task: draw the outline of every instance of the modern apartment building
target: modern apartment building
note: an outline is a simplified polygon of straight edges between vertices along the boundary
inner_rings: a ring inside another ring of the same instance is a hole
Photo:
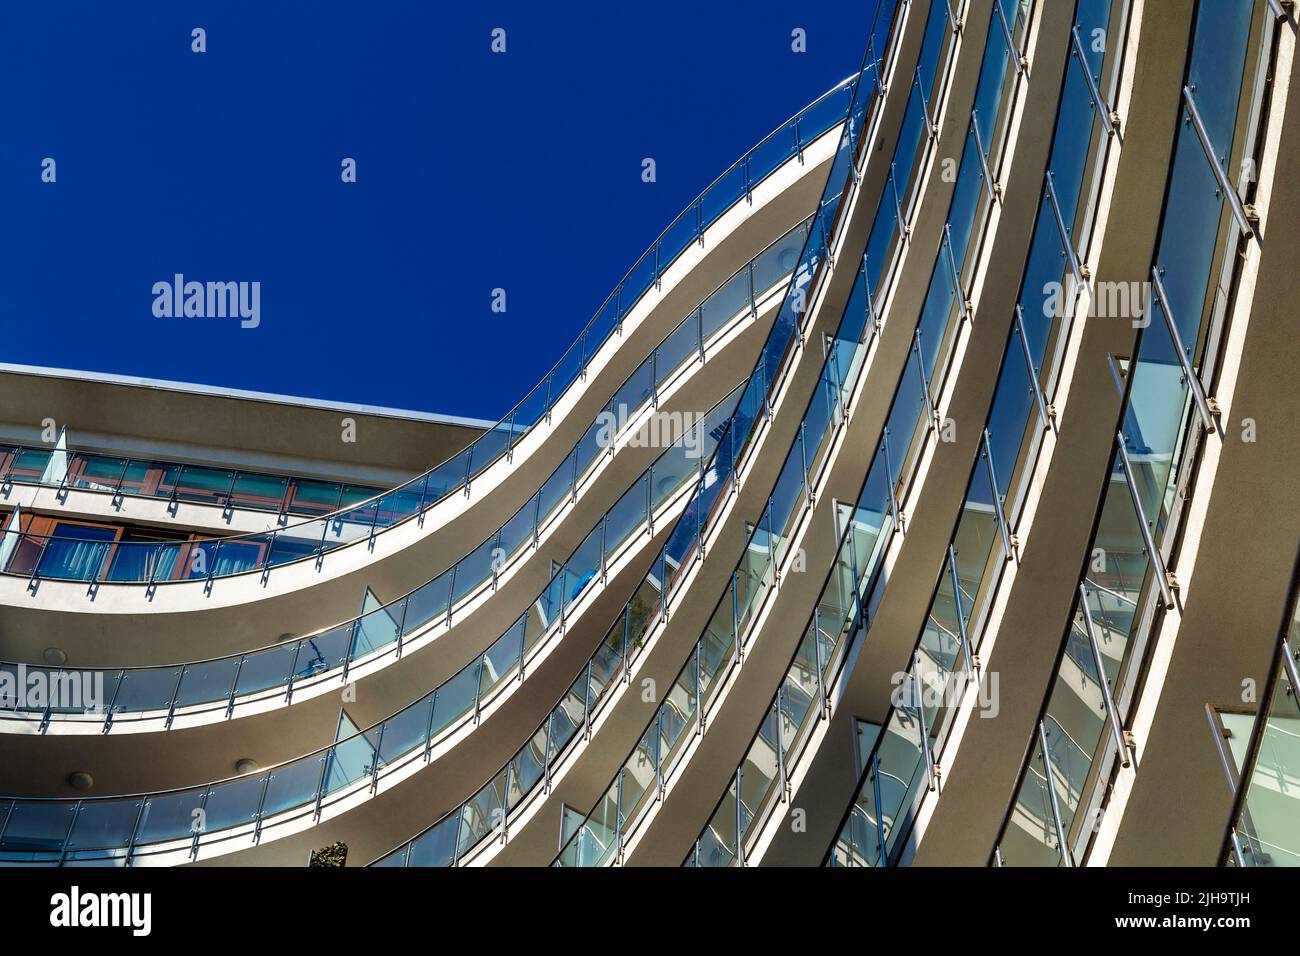
[[[1285,0],[880,0],[849,77],[757,142],[657,236],[546,375],[498,422],[50,369],[0,365],[0,861],[15,866],[1043,866],[1300,864],[1297,549],[1300,545],[1300,268],[1300,98],[1292,102],[1298,12]]]

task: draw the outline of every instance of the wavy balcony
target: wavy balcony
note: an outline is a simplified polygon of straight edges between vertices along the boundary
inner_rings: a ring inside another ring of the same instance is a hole
[[[263,711],[268,703],[307,698],[321,688],[360,679],[388,661],[416,651],[439,629],[461,623],[514,576],[521,562],[541,548],[562,518],[575,509],[597,472],[628,444],[658,445],[672,428],[690,420],[680,414],[664,421],[660,437],[657,396],[667,393],[690,365],[702,370],[723,338],[747,321],[762,329],[790,277],[790,269],[806,239],[808,223],[802,223],[777,240],[700,304],[651,354],[615,394],[606,416],[591,426],[580,442],[530,499],[489,537],[441,574],[406,595],[345,622],[302,637],[228,657],[178,664],[116,668],[27,668],[50,681],[98,679],[104,683],[103,706],[90,714],[73,708],[16,709],[4,715],[15,721],[39,723],[41,732],[102,734],[188,727],[213,719],[228,719]],[[657,496],[675,485],[661,474],[652,483]],[[11,662],[0,667],[12,673],[18,665]]]
[[[894,392],[882,432],[854,504],[843,504],[838,547],[810,620],[771,701],[729,781],[686,857],[687,866],[745,865],[761,862],[816,757],[835,717],[843,719],[844,689],[861,649],[859,643],[868,636],[905,540],[903,514],[924,518],[934,501],[923,508],[915,502],[928,477],[927,456],[907,454],[898,437],[912,435],[926,418],[946,420],[944,395],[924,396],[917,386],[926,380],[909,367]],[[944,239],[932,268],[939,269],[951,252],[950,274],[962,275],[978,249],[994,241],[985,231],[997,232],[996,205],[1003,193],[992,173],[1001,170],[1001,154],[990,164],[983,147],[1009,136],[1008,118],[1028,62],[1020,49],[1029,28],[1030,9],[1006,10],[994,3],[983,36],[971,28],[975,17],[966,15],[963,42],[979,44],[955,70],[978,77],[967,124],[955,126],[955,134],[966,138],[942,233]],[[981,297],[971,294],[971,319],[983,314]],[[894,300],[885,308],[906,313],[916,306]],[[800,805],[816,808],[806,791],[800,794]],[[965,378],[982,375],[978,367],[961,370]],[[898,460],[912,463],[902,475],[893,463]],[[986,321],[975,318],[974,327],[986,327]],[[922,269],[930,260],[922,258],[915,266]]]
[[[858,496],[864,471],[873,489],[903,492],[918,458],[908,447],[936,436],[928,386],[926,364],[917,346],[916,326],[892,315],[890,298],[880,294],[884,309],[868,291],[889,270],[875,271],[868,254],[860,267],[841,329],[850,343],[860,336],[859,349],[866,350],[877,333],[894,346],[869,361],[876,379],[885,378],[887,394],[900,394],[897,414],[889,418],[888,440],[881,442],[883,401],[855,396],[852,428],[846,449],[837,453],[828,474],[816,478],[806,504],[791,516],[775,491],[772,505],[781,516],[772,526],[798,527],[798,544],[786,544],[806,559],[794,573],[775,564],[785,549],[768,562],[775,573],[769,577],[751,552],[741,562],[746,571],[732,584],[735,594],[746,593],[733,628],[725,628],[716,611],[703,640],[714,643],[727,637],[737,653],[708,677],[723,688],[703,701],[693,714],[698,739],[650,754],[649,763],[662,781],[640,817],[628,817],[606,835],[600,826],[586,825],[575,834],[561,859],[568,864],[626,858],[627,862],[677,863],[694,833],[681,831],[709,812],[700,805],[718,792],[717,771],[733,761],[742,727],[752,725],[753,698],[778,680],[771,664],[791,647],[787,631],[778,624],[816,600],[813,570],[832,565],[840,536],[848,533],[843,499]],[[957,43],[946,4],[931,4],[926,22],[909,116],[923,115],[917,105],[932,97],[939,105],[923,112],[947,127],[945,93]],[[936,136],[900,137],[891,167],[929,171],[928,157],[942,154],[943,140]],[[893,173],[878,204],[871,237],[898,229],[894,196],[899,180]],[[881,530],[898,527],[896,505],[885,495],[880,513],[865,519],[880,540]],[[786,700],[788,720],[796,710],[806,714],[809,701],[794,689]],[[584,839],[598,846],[617,845],[618,851],[601,856],[580,845]],[[615,790],[629,778],[626,765],[614,783]],[[925,179],[919,173],[917,182],[902,184],[923,191]],[[922,225],[916,236],[930,234],[924,218],[913,221]],[[819,431],[806,425],[802,444]],[[912,237],[914,224],[903,219],[903,232]],[[753,578],[757,567],[757,583],[741,587],[738,581]],[[837,532],[829,537],[820,531],[834,524]],[[963,139],[968,131],[956,128],[951,134]],[[814,655],[825,647],[809,646]],[[780,775],[779,766],[764,767]],[[864,561],[870,550],[864,539]],[[905,473],[893,471],[896,461]],[[827,511],[826,520],[813,516]]]
[[[166,615],[203,609],[185,629],[207,632],[193,642],[194,656],[258,642],[246,629],[249,606],[305,622],[345,618],[345,588],[318,588],[322,582],[344,581],[359,593],[362,573],[382,592],[401,593],[418,584],[408,569],[426,558],[437,567],[437,530],[481,540],[491,532],[503,507],[514,508],[537,488],[562,454],[609,401],[615,386],[634,372],[648,351],[647,335],[657,326],[662,337],[669,308],[681,315],[708,290],[706,273],[730,258],[728,275],[772,240],[772,230],[757,245],[753,240],[782,219],[787,230],[804,194],[810,173],[823,170],[834,147],[834,133],[845,104],[840,86],[758,146],[691,207],[692,226],[683,250],[669,257],[683,229],[680,218],[643,259],[636,277],[652,262],[644,291],[629,277],[599,316],[614,330],[599,342],[591,331],[565,358],[577,355],[572,376],[555,371],[507,420],[509,440],[499,445],[489,464],[487,440],[410,484],[343,512],[281,527],[271,533],[130,549],[113,542],[63,541],[7,533],[6,567],[13,572],[0,585],[15,590],[5,614],[34,645],[47,636],[53,615],[25,613],[36,609],[97,615],[101,628],[128,633],[156,616],[152,627],[168,627]],[[89,581],[55,581],[43,575],[42,560],[74,571],[60,575]],[[77,661],[94,662],[94,648],[78,648]],[[448,521],[428,520],[439,508],[448,512]],[[51,545],[64,554],[43,560]],[[487,493],[508,483],[512,492]],[[479,500],[490,501],[490,508],[473,508]],[[746,244],[751,250],[736,263]]]
[[[790,336],[812,316],[822,315],[817,305],[824,272],[819,269],[828,249],[841,251],[841,238],[831,226],[831,237],[808,243],[804,256],[807,266],[798,270],[795,288],[806,308],[776,325],[728,431],[731,436],[719,445],[719,460],[711,465],[697,499],[687,513],[686,526],[678,525],[639,592],[657,598],[649,616],[611,630],[604,643],[516,760],[531,752],[543,757],[529,762],[529,788],[525,794],[515,793],[511,781],[518,768],[510,762],[467,803],[442,817],[437,824],[384,858],[385,864],[449,863],[479,865],[500,858],[501,841],[487,840],[478,823],[492,819],[491,805],[502,820],[508,849],[533,854],[539,839],[544,840],[546,809],[560,799],[571,769],[594,745],[593,740],[610,736],[608,728],[626,724],[624,687],[647,680],[647,672],[661,666],[665,655],[660,651],[668,621],[691,615],[690,605],[697,601],[699,570],[717,561],[717,544],[724,541],[737,496],[745,497],[753,485],[739,476],[765,458],[757,449],[778,429],[780,420],[789,416],[781,386],[792,379],[792,359],[802,358],[804,350],[790,351]],[[841,148],[855,166],[878,120],[872,107],[855,99],[853,118]],[[567,712],[570,725],[580,712],[582,733],[567,734],[561,753],[545,747],[553,722]],[[844,202],[852,202],[858,193],[843,186],[850,171],[847,161],[838,176],[833,169],[824,196],[846,195]],[[592,674],[603,676],[612,660],[624,681],[590,683]],[[887,11],[878,28],[885,38],[893,31],[892,11]],[[875,60],[869,55],[862,76],[874,79]],[[841,208],[834,219],[846,220],[852,217]],[[471,816],[477,822],[468,832],[464,821]],[[699,559],[706,550],[711,560],[702,565]],[[451,853],[444,859],[440,849],[451,846]],[[832,210],[833,202],[823,202],[823,209]],[[788,433],[795,421],[780,429]],[[766,356],[780,355],[779,363]]]

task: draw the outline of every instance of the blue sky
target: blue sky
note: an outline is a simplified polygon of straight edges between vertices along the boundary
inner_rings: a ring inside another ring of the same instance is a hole
[[[0,361],[135,375],[487,418],[503,414],[546,372],[650,241],[698,192],[767,132],[859,65],[871,3],[502,3],[129,0],[50,2],[0,6],[0,216]],[[188,279],[261,282],[260,325],[246,330],[234,319],[155,318],[152,286],[180,272]],[[340,181],[342,158],[357,160],[357,183]],[[491,30],[506,30],[506,54],[491,53]],[[806,30],[807,53],[791,52],[791,30]],[[206,30],[206,53],[190,51],[194,27]],[[490,310],[494,288],[506,289],[506,313]],[[644,157],[656,161],[657,182],[641,182]],[[55,159],[56,182],[41,182],[45,157]]]

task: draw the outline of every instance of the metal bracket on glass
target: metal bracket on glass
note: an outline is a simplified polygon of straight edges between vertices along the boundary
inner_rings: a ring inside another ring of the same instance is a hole
[[[204,830],[200,827],[194,827],[189,854],[191,860],[197,859],[200,839]],[[206,810],[206,802],[211,791],[211,786],[204,790],[198,809],[200,812],[194,816],[197,819],[204,819],[204,815]]]
[[[927,422],[927,430],[937,430],[939,426],[938,414],[933,404],[929,389],[929,384],[925,371],[920,349],[919,337],[920,331],[914,331],[913,350],[918,362],[917,366],[922,394],[926,410]]]
[[[878,749],[873,749],[871,757],[871,763],[869,771],[872,782],[876,820],[876,830],[879,852],[879,865],[883,866],[887,865],[887,851],[886,836],[884,828],[884,817],[882,809],[883,805],[880,782],[880,772],[879,753]]]
[[[384,728],[389,726],[385,723],[379,725],[379,738],[375,743],[375,757],[370,763],[370,793],[373,795],[379,792],[379,764],[380,758],[379,754],[380,748],[384,746]]]
[[[135,845],[140,826],[144,818],[144,811],[147,804],[147,799],[139,800],[135,821],[125,844],[125,855],[123,859],[124,866],[129,867],[133,865]]]
[[[70,489],[67,486],[67,482],[69,469],[65,467],[55,491],[55,498],[61,503],[65,502],[67,493]]]
[[[1073,868],[1074,863],[1067,844],[1065,831],[1055,790],[1054,779],[1055,774],[1048,747],[1044,722],[1040,719],[1038,726],[1038,733],[1045,773],[1045,784],[1058,841],[1058,851],[1065,866]]]
[[[100,555],[95,564],[95,568],[87,585],[86,595],[93,600],[97,595],[99,584],[99,576],[108,553],[106,548]]]
[[[970,127],[975,139],[976,151],[980,161],[981,174],[991,198],[995,201],[1000,202],[1002,197],[1002,187],[994,181],[987,160],[987,155],[977,121],[978,109],[973,109],[970,118]]]
[[[867,255],[864,251],[863,261],[861,269],[863,277],[867,319],[872,330],[872,334],[878,338],[881,333],[882,323],[874,304],[874,295],[867,277]]]
[[[1297,673],[1296,660],[1294,655],[1291,650],[1289,641],[1284,639],[1281,643],[1282,663],[1286,671],[1294,693],[1300,686],[1300,674]]]
[[[1058,230],[1059,237],[1066,255],[1078,289],[1084,289],[1090,277],[1090,273],[1086,265],[1080,262],[1074,249],[1054,188],[1054,174],[1049,170],[1045,177],[1046,190],[1049,201]]]
[[[261,823],[266,804],[266,792],[270,787],[270,779],[274,774],[266,774],[261,781],[261,796],[257,797],[257,812],[253,814],[252,837],[252,846],[261,843]]]
[[[322,535],[315,552],[315,570],[319,572],[323,566],[323,558],[325,551],[325,542],[329,534],[332,525],[336,525],[336,519],[327,518],[323,520]],[[341,529],[341,525],[335,527],[336,532]]]
[[[925,93],[921,81],[920,65],[918,65],[914,77],[914,86],[919,98],[918,102],[925,124],[928,138],[932,140],[938,137],[939,131],[939,125],[930,116],[928,108],[928,97]]]
[[[1027,58],[1015,45],[1013,36],[1003,10],[1001,0],[994,0],[994,8],[997,14],[1004,40],[1007,46],[1008,52],[1015,62],[1017,74],[1023,74],[1027,68],[1028,64]]]
[[[1212,432],[1217,431],[1213,413],[1218,412],[1218,404],[1214,399],[1207,397],[1198,376],[1192,368],[1172,314],[1158,268],[1153,268],[1151,272],[1153,292],[1159,304],[1174,347],[1174,351],[1190,390],[1205,430]]]
[[[121,488],[132,460],[128,458],[123,460],[122,468],[114,485],[114,489],[110,499],[110,507],[119,510],[124,501],[124,495]],[[289,484],[286,480],[286,490],[281,499],[281,513],[283,514],[284,503],[287,495]]]
[[[116,701],[122,685],[125,679],[125,671],[121,671],[118,676],[118,680],[114,689],[113,696],[105,712],[105,718],[101,733],[106,734],[110,732],[116,707]]]
[[[949,267],[954,293],[957,299],[960,317],[973,323],[972,311],[961,282],[960,271],[957,267],[951,239],[950,224],[945,223],[943,243]]]
[[[183,665],[180,669],[177,675],[170,698],[164,729],[168,730],[172,729],[177,702],[178,693],[185,674],[188,669],[188,665]]]
[[[431,694],[429,714],[425,729],[423,755],[423,762],[427,765],[431,759],[432,749],[433,727],[434,722],[437,712],[437,689]]]
[[[318,783],[315,794],[313,813],[313,823],[319,823],[321,815],[327,775],[333,752],[332,748],[322,756],[320,772],[318,776]]]
[[[291,493],[297,486],[297,479],[290,478],[285,480],[285,485],[281,495],[280,501],[277,507],[276,519],[278,524],[283,524],[287,523],[288,515],[288,503],[290,499]]]
[[[933,791],[937,788],[939,773],[929,743],[929,733],[925,716],[925,687],[921,676],[920,653],[918,649],[913,655],[912,679],[914,688],[916,709],[920,730],[920,737],[927,774],[927,789]]]
[[[292,704],[292,695],[294,688],[294,681],[296,678],[297,662],[301,652],[302,642],[300,641],[296,644],[293,660],[286,685],[284,701],[286,706]]]
[[[361,624],[361,619],[357,618],[350,624],[348,645],[344,656],[341,680],[343,686],[347,685],[350,672],[350,667],[354,657],[357,638]],[[400,641],[400,630],[399,632],[399,643]]]
[[[792,796],[792,787],[789,779],[785,748],[782,740],[781,725],[785,697],[784,684],[778,687],[775,714],[775,747],[777,754],[777,764],[778,778],[780,782],[780,802],[788,802]]]
[[[896,213],[896,222],[899,230],[900,240],[905,243],[910,238],[911,232],[910,224],[905,220],[897,187],[896,172],[896,164],[891,162],[889,184],[893,195]]]
[[[177,472],[176,476],[173,481],[173,487],[167,503],[166,509],[169,514],[174,517],[177,513],[179,504],[178,497],[179,489],[185,470],[186,465],[182,464]]]
[[[1117,111],[1110,108],[1103,98],[1097,83],[1090,70],[1083,48],[1077,23],[1071,30],[1072,38],[1073,54],[1077,58],[1084,75],[1093,103],[1107,136],[1114,136],[1118,130],[1120,120]]]
[[[232,471],[230,481],[222,506],[221,515],[223,520],[227,520],[233,515],[234,507],[233,493],[239,476],[239,471]]]
[[[816,696],[817,700],[816,709],[820,719],[828,719],[830,715],[830,704],[824,681],[824,675],[826,663],[823,659],[821,641],[820,608],[814,608],[813,620],[815,671],[817,690]],[[839,502],[833,502],[833,513],[836,509]],[[851,533],[849,539],[851,552],[852,550],[852,538]]]
[[[1266,0],[1271,12],[1276,20],[1281,21],[1290,20],[1289,13],[1294,7],[1294,0]]]
[[[245,658],[242,654],[236,666],[232,681],[226,709],[226,720],[232,717],[234,710],[239,678],[241,674]]]
[[[904,516],[898,499],[895,480],[889,448],[889,429],[886,425],[882,438],[881,445],[883,450],[886,475],[888,484],[890,504],[897,528],[902,533],[904,524]]]
[[[1114,354],[1108,352],[1106,357],[1108,367],[1112,376],[1113,383],[1116,388],[1118,396],[1122,401],[1125,391],[1125,376],[1120,370]]]
[[[453,621],[452,622],[454,605],[453,597],[456,592],[455,588],[457,573],[460,566],[459,562],[451,567],[451,577],[448,588],[447,595],[447,602],[444,614],[444,618],[448,631],[452,627]],[[553,560],[551,564],[552,576],[556,566]]]
[[[1080,582],[1078,588],[1080,611],[1084,620],[1086,633],[1092,653],[1103,701],[1112,735],[1114,739],[1122,766],[1126,768],[1131,766],[1131,754],[1128,739],[1123,729],[1107,678],[1102,654],[1089,608],[1087,590],[1084,583]]]
[[[1174,609],[1175,603],[1172,592],[1172,576],[1167,572],[1162,558],[1154,542],[1138,491],[1135,478],[1125,444],[1125,437],[1122,430],[1117,432],[1116,445],[1137,517],[1146,550],[1153,566],[1154,576],[1161,593],[1161,597],[1166,610]]]
[[[974,669],[965,619],[961,585],[957,570],[956,556],[954,548],[950,542],[948,549],[948,561],[953,593],[954,606],[956,613],[958,632],[958,637],[965,663],[968,680],[973,680],[975,676]]]
[[[615,859],[617,863],[622,863],[623,855],[623,815],[622,811],[623,801],[623,771],[620,767],[618,774],[618,780],[616,796],[615,835]]]
[[[985,460],[990,483],[991,493],[1003,546],[1005,560],[1011,560],[1013,556],[1013,536],[1010,534],[1005,515],[1003,498],[999,491],[998,481],[991,451],[989,431],[985,427],[982,437],[982,456]]]
[[[271,539],[267,546],[266,555],[262,563],[260,582],[261,586],[266,586],[269,579],[269,572],[271,568],[271,557],[273,553],[276,536],[278,532],[272,532]],[[216,565],[215,554],[210,574],[214,574]],[[218,543],[218,550],[219,552],[220,543]]]
[[[1248,238],[1254,237],[1255,233],[1252,222],[1236,190],[1229,181],[1217,157],[1208,133],[1195,102],[1191,87],[1183,86],[1184,103],[1193,127],[1215,177],[1219,190],[1226,199],[1240,232]]]
[[[960,33],[963,25],[961,18],[957,17],[953,9],[951,0],[945,0],[946,8],[946,12],[951,28],[954,33]]]
[[[662,801],[665,791],[665,783],[663,771],[662,756],[663,724],[663,707],[661,706],[658,711],[656,717],[655,767],[657,787],[657,799]]]
[[[210,595],[212,590],[215,574],[218,564],[219,553],[222,542],[219,538],[209,569],[205,582],[204,589],[205,595]],[[268,548],[268,563],[267,567],[269,568],[270,549],[274,544],[274,534],[273,532],[271,544]],[[266,569],[264,569],[263,579],[265,582]]]
[[[156,575],[161,563],[161,558],[164,547],[163,545],[157,545],[153,552],[153,559],[148,566],[148,575],[145,592],[146,600],[152,600],[157,588]]]
[[[1044,428],[1050,428],[1054,426],[1056,417],[1055,406],[1047,404],[1041,389],[1031,350],[1024,327],[1022,308],[1018,303],[1015,308],[1015,317],[1014,321],[1017,337],[1020,341],[1039,416]]]
[[[499,822],[500,840],[501,845],[507,844],[509,837],[509,814],[512,808],[510,804],[510,797],[512,781],[515,772],[513,761],[506,768],[506,774],[503,791],[503,802],[500,808],[501,814]]]

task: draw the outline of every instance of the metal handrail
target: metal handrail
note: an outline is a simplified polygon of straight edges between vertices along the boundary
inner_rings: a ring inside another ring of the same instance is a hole
[[[394,599],[347,620],[319,628],[307,634],[267,644],[251,650],[208,658],[168,664],[129,666],[90,666],[75,668],[82,672],[128,672],[169,670],[176,667],[190,667],[272,653],[279,648],[312,640],[348,626],[353,626],[383,610],[394,608],[417,592],[443,577],[450,574],[487,542],[492,540],[522,512],[531,506],[536,507],[536,494],[489,536],[469,551],[449,568]],[[685,319],[656,346],[656,350],[676,334],[679,329],[698,315],[700,309],[715,294],[752,266],[760,258],[797,230],[805,227],[810,220],[806,220],[767,246],[752,260],[710,292],[699,306],[691,310]],[[635,376],[642,366],[640,364],[614,392],[615,395]],[[564,459],[552,473],[552,477],[567,465],[569,456]],[[0,661],[0,666],[18,666],[18,662]],[[549,477],[538,486],[543,489],[549,481]],[[575,450],[582,439],[581,435],[574,445]],[[449,597],[455,587],[449,585]],[[538,542],[534,533],[534,548]],[[540,514],[533,523],[540,522]],[[788,275],[781,281],[788,281]]]
[[[1214,175],[1220,191],[1227,200],[1232,214],[1240,232],[1248,238],[1255,237],[1255,230],[1236,190],[1229,181],[1215,153],[1215,149],[1198,109],[1189,86],[1184,86],[1182,92],[1183,100],[1196,135]]]
[[[758,150],[775,136],[787,129],[793,129],[798,120],[820,105],[830,97],[855,83],[859,74],[855,74],[842,80],[761,140],[743,156],[732,164],[688,205],[687,209],[670,223],[628,271],[573,343],[547,375],[504,417],[495,425],[487,430],[487,434],[498,434],[506,425],[507,442],[488,464],[492,463],[514,448],[514,436],[525,432],[516,432],[512,417],[546,384],[548,390],[546,416],[555,403],[549,393],[550,383],[576,348],[583,350],[582,371],[574,376],[574,381],[580,380],[585,374],[587,360],[585,356],[586,335],[612,301],[620,307],[619,324],[621,328],[621,318],[631,308],[621,309],[621,293],[626,283],[645,259],[655,251],[664,238],[688,213],[696,214],[705,196],[734,170],[747,163]],[[277,534],[288,531],[293,528],[313,525],[317,522],[337,522],[340,518],[366,509],[372,505],[376,505],[386,497],[412,488],[436,473],[443,467],[478,444],[480,437],[436,466],[419,475],[350,506],[277,529],[270,533]],[[240,534],[195,540],[187,543],[193,546],[201,546],[209,542],[234,541],[267,533],[265,532],[245,532]],[[425,502],[422,495],[421,506],[419,510],[384,528],[394,527],[424,512],[428,507],[438,502]],[[472,456],[466,456],[466,477],[453,488],[467,488]],[[817,136],[828,134],[843,122],[830,125]],[[728,210],[745,197],[741,196],[727,206]],[[314,555],[303,555],[290,564],[309,558]],[[75,541],[83,539],[66,538],[61,540]],[[605,340],[615,332],[612,327]],[[142,582],[112,582],[117,583],[146,583]]]

